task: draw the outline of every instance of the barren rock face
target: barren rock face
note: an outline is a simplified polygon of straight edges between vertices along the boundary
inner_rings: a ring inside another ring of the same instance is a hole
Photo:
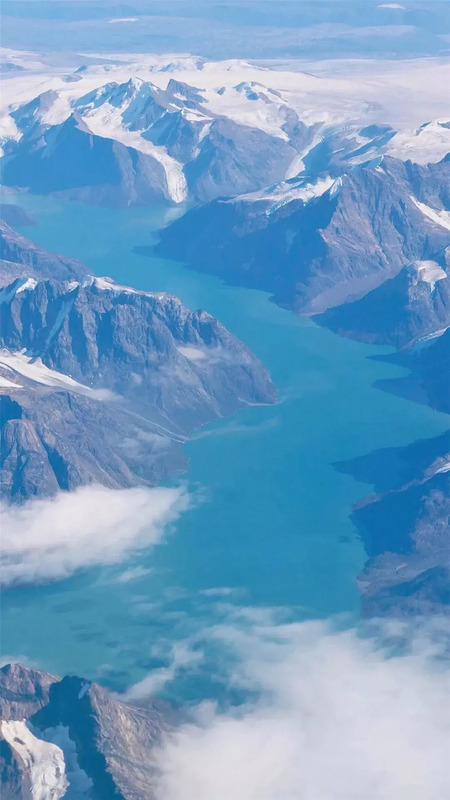
[[[162,254],[188,262],[198,269],[216,274],[233,284],[265,289],[273,293],[275,301],[299,313],[316,314],[363,296],[395,276],[412,262],[432,260],[450,244],[448,215],[449,201],[448,192],[450,161],[447,157],[438,164],[420,166],[389,157],[358,165],[339,175],[331,173],[332,181],[328,183],[323,177],[298,177],[270,187],[263,191],[215,201],[190,211],[162,232],[160,250]]]
[[[118,798],[125,800],[150,800],[153,796],[155,777],[151,756],[152,750],[160,742],[162,733],[168,726],[166,715],[151,702],[143,708],[119,701],[95,683],[73,676],[61,679],[38,670],[33,670],[18,664],[9,664],[0,671],[0,701],[2,712],[0,724],[0,767],[2,779],[2,795],[9,798],[33,795],[41,788],[54,793],[41,795],[56,798],[66,797],[66,790],[78,792],[77,797],[95,800]]]
[[[29,668],[20,664],[9,664],[0,669],[0,715],[3,720],[16,720],[30,717],[47,703],[49,698],[49,692],[51,685],[60,680],[58,677],[39,670]]]
[[[2,459],[0,468],[3,495],[18,500],[37,495],[50,495],[59,489],[69,490],[93,481],[114,488],[154,484],[184,467],[182,444],[194,429],[211,420],[230,414],[246,404],[276,401],[276,391],[265,368],[251,352],[210,315],[203,311],[189,311],[175,296],[134,291],[105,279],[90,278],[80,282],[41,281],[19,278],[3,289],[0,337],[0,400],[2,411]]]

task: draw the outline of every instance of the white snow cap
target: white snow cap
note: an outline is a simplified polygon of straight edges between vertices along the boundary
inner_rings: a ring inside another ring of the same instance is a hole
[[[447,274],[437,262],[430,260],[414,261],[411,266],[417,275],[419,280],[430,285],[430,290],[433,291],[435,287],[436,282],[447,278]]]
[[[30,782],[30,794],[31,800],[59,800],[65,796],[69,783],[66,776],[66,771],[63,751],[56,745],[43,740],[36,737],[27,722],[23,721],[0,721],[0,730],[13,751],[29,772]]]

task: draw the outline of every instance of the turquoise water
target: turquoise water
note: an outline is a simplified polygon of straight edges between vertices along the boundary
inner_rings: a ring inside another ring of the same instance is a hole
[[[190,636],[220,619],[225,604],[286,607],[299,619],[345,613],[350,620],[358,616],[359,602],[354,579],[364,562],[364,551],[348,516],[353,503],[372,489],[337,471],[332,464],[384,447],[400,446],[445,430],[446,416],[373,387],[374,381],[403,374],[400,368],[367,358],[387,350],[346,340],[274,306],[263,292],[228,287],[215,278],[196,273],[175,262],[133,254],[133,247],[152,245],[155,230],[168,218],[164,209],[109,210],[21,194],[20,203],[38,216],[38,224],[22,232],[49,249],[80,258],[95,272],[140,289],[173,291],[191,308],[201,307],[211,312],[252,348],[268,367],[281,395],[277,406],[252,407],[206,427],[185,446],[190,465],[185,479],[190,490],[200,491],[202,500],[179,519],[162,544],[129,558],[125,564],[86,570],[53,585],[11,590],[3,598],[2,652],[15,657],[23,656],[56,673],[77,672],[121,689],[165,664],[170,643]],[[199,680],[185,679],[169,686],[168,695],[183,699],[208,693],[206,673]],[[140,565],[150,571],[127,584],[116,581],[123,571]],[[213,673],[221,654],[212,655],[208,669]]]

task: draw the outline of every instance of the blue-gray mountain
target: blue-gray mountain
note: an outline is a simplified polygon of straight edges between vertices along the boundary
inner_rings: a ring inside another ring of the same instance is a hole
[[[136,706],[116,699],[97,684],[74,676],[61,678],[18,664],[10,664],[0,669],[0,772],[2,784],[2,797],[6,800],[30,797],[50,796],[56,800],[63,797],[92,800],[153,800],[156,776],[151,759],[152,751],[170,725],[171,710],[149,701],[143,706]]]
[[[5,220],[3,207],[0,216],[0,286],[6,285],[16,278],[22,277],[38,279],[51,277],[58,280],[83,279],[87,274],[87,269],[75,259],[50,253],[14,230]],[[6,216],[17,218],[19,212],[16,206],[9,206],[6,212]],[[29,217],[25,215],[25,220],[30,221]]]
[[[388,157],[354,167],[337,179],[298,177],[265,190],[229,199],[218,199],[199,208],[192,209],[161,233],[160,252],[188,263],[198,269],[218,275],[231,283],[268,290],[276,302],[299,313],[317,313],[364,295],[396,275],[413,261],[433,260],[450,242],[450,162],[450,156],[439,163],[423,166]]]
[[[439,163],[422,166],[389,157],[357,166],[335,180],[322,177],[311,183],[305,178],[297,178],[258,192],[228,200],[218,200],[192,210],[161,232],[160,252],[189,264],[197,269],[219,275],[229,282],[271,291],[274,301],[301,314],[313,314],[318,322],[342,334],[363,340],[410,349],[397,358],[412,368],[413,380],[392,383],[392,388],[441,409],[449,408],[448,359],[445,353],[446,338],[437,341],[450,326],[449,250],[450,234],[450,155]]]
[[[14,110],[11,115],[21,136],[6,142],[2,166],[3,183],[26,188],[38,194],[54,193],[97,204],[125,206],[165,201],[179,203],[185,200],[206,201],[212,198],[257,189],[282,178],[300,151],[311,141],[314,129],[303,124],[294,110],[280,100],[279,93],[254,82],[243,82],[234,87],[247,101],[256,100],[275,107],[281,123],[280,134],[267,132],[250,124],[241,124],[210,109],[200,89],[172,79],[165,90],[139,78],[133,78],[124,83],[112,82],[77,99],[68,117],[58,124],[48,123],[46,113],[58,99],[57,92],[50,90]]]
[[[353,512],[353,520],[364,543],[369,560],[358,579],[364,615],[372,616],[446,613],[450,599],[450,568],[448,535],[450,511],[450,499],[448,489],[448,473],[450,469],[450,436],[448,432],[432,439],[419,441],[409,446],[378,451],[352,461],[335,465],[340,469],[367,483],[374,484],[375,493],[358,503]]]
[[[409,369],[409,374],[403,377],[394,379],[386,379],[377,383],[379,387],[408,398],[428,405],[440,411],[450,413],[450,392],[449,369],[450,339],[450,328],[441,334],[400,351],[389,356],[384,356],[383,360],[396,363]]]
[[[316,321],[343,335],[363,341],[390,345],[400,348],[420,342],[430,341],[433,337],[442,335],[450,325],[450,246],[435,255],[433,260],[417,260],[400,270],[394,278],[389,279],[357,301],[343,304],[330,309],[315,317]]]
[[[383,358],[409,368],[411,373],[406,377],[382,381],[380,387],[430,405],[438,410],[450,412],[449,368],[450,304],[450,247],[430,260],[416,261],[404,268],[393,278],[385,282],[359,300],[333,308],[315,317],[316,321],[343,335],[369,342],[392,345],[400,349],[400,353]]]
[[[1,493],[17,501],[33,495],[51,495],[59,489],[71,489],[94,481],[114,488],[154,484],[186,467],[181,446],[196,427],[251,403],[276,402],[276,391],[265,368],[248,349],[205,311],[190,312],[175,296],[138,292],[99,278],[67,282],[18,278],[1,291],[0,364],[1,438]]]

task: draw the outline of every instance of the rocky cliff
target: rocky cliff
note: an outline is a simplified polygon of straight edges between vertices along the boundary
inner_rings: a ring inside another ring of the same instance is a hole
[[[381,450],[336,466],[356,478],[374,484],[375,492],[358,503],[353,510],[352,517],[363,542],[368,558],[365,568],[358,578],[358,586],[361,593],[363,613],[367,616],[406,616],[416,614],[426,615],[447,613],[450,596],[449,542],[448,537],[450,510],[450,499],[448,489],[448,475],[450,468],[450,436],[447,432],[432,439],[419,441],[406,447]]]
[[[257,192],[224,200],[220,199],[190,211],[161,233],[160,253],[186,262],[195,268],[216,274],[230,282],[272,292],[275,301],[300,313],[317,313],[363,296],[397,274],[411,263],[432,260],[450,243],[449,214],[450,157],[439,163],[421,166],[388,157],[356,166],[338,178],[327,176],[311,179],[299,177]]]
[[[74,259],[50,253],[13,229],[5,220],[4,216],[0,213],[0,286],[6,285],[15,279],[24,277],[38,280],[42,278],[52,278],[60,280],[79,279],[86,276],[87,270],[81,263]],[[17,218],[17,212],[8,212],[5,216]],[[22,218],[18,223],[24,223]],[[17,208],[10,205],[12,209]]]
[[[17,279],[1,292],[0,369],[2,416],[2,452],[1,483],[3,495],[19,499],[34,494],[51,494],[58,489],[72,489],[91,481],[114,487],[153,484],[184,467],[181,445],[194,429],[209,421],[232,413],[245,404],[275,402],[276,392],[268,374],[256,357],[212,316],[203,311],[190,312],[175,296],[135,291],[98,277],[81,282],[41,281]]]
[[[150,702],[144,707],[135,706],[115,698],[98,685],[74,676],[60,678],[13,663],[0,669],[0,702],[2,711],[0,723],[0,771],[2,783],[2,797],[13,798],[38,797],[47,799],[74,798],[86,800],[151,800],[154,796],[155,770],[152,764],[152,750],[160,742],[162,734],[169,724],[170,710],[164,710]],[[34,706],[30,702],[30,686],[35,694]]]

